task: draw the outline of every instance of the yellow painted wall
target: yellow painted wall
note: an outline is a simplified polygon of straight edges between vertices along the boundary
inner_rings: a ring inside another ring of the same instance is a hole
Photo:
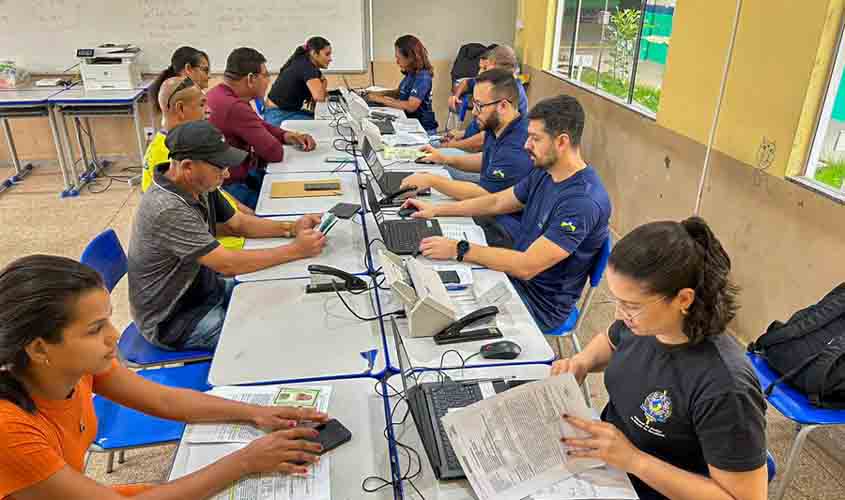
[[[775,144],[775,157],[767,172],[779,176],[784,176],[804,106],[813,104],[806,101],[811,75],[817,63],[822,35],[832,26],[827,21],[831,3],[842,3],[823,0],[800,2],[784,0],[744,0],[715,143],[715,149],[752,166],[758,166],[758,151],[764,139]],[[659,124],[705,144],[712,119],[736,5],[735,0],[710,0],[706,2],[683,0],[678,2],[658,119]]]
[[[522,63],[535,68],[545,69],[550,67],[552,43],[554,42],[554,35],[555,13],[557,0],[518,0],[518,6],[517,17],[523,21],[523,29],[516,31],[514,46],[520,56]]]

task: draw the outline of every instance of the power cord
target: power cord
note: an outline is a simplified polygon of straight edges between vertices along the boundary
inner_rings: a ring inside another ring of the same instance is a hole
[[[335,282],[332,282],[332,286],[337,296],[350,313],[358,319],[367,322],[371,321],[375,321],[399,314],[404,314],[404,311],[395,311],[371,317],[365,317],[360,315],[352,309],[340,293]]]

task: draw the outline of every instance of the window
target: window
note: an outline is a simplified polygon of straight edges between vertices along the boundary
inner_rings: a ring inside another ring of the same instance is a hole
[[[655,115],[659,107],[661,87],[672,30],[675,0],[558,0],[556,23],[556,40],[552,60],[552,71],[606,95],[610,95],[648,115]]]
[[[845,40],[840,37],[841,41],[836,56],[834,66],[828,86],[805,174],[800,179],[826,193],[840,199],[845,199],[845,86],[843,82],[845,78]]]

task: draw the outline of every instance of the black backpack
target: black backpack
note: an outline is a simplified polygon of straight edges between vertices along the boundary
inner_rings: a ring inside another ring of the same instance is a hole
[[[825,408],[845,408],[845,283],[842,283],[815,304],[797,312],[785,323],[774,321],[762,336],[748,346],[748,350],[760,354],[781,377],[764,390],[769,396],[777,383],[786,382],[805,394],[814,406]]]
[[[482,55],[488,50],[496,47],[495,43],[489,46],[478,43],[468,43],[460,47],[458,54],[453,64],[451,72],[451,77],[453,82],[462,78],[470,78],[474,77],[478,74],[479,66],[479,61]]]

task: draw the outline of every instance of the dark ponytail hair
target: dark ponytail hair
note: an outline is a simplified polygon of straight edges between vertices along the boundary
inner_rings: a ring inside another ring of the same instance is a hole
[[[63,257],[44,255],[32,255],[15,260],[0,272],[0,399],[9,401],[30,413],[35,413],[36,407],[26,389],[16,376],[26,368],[30,361],[25,349],[32,341],[41,338],[52,344],[61,343],[62,332],[74,319],[75,302],[84,292],[104,287],[103,280],[95,270],[74,260]]]
[[[617,272],[638,282],[651,293],[661,295],[669,299],[674,298],[684,287],[695,290],[695,298],[684,318],[683,330],[692,344],[699,343],[706,337],[723,333],[738,310],[737,299],[738,287],[730,280],[731,260],[705,221],[698,217],[691,217],[679,223],[672,221],[654,222],[637,227],[615,245],[608,263]]]
[[[158,100],[158,96],[162,85],[168,79],[179,75],[183,68],[187,65],[194,67],[200,66],[203,59],[209,60],[208,56],[205,52],[189,46],[184,46],[177,49],[173,54],[171,60],[171,65],[162,71],[150,87],[149,91],[149,95],[152,100],[155,109],[160,112],[161,110]]]
[[[396,39],[394,46],[404,58],[412,59],[412,72],[416,72],[422,70],[428,70],[433,76],[434,72],[429,59],[428,51],[419,39],[413,35],[407,34]]]
[[[308,39],[305,44],[298,46],[289,58],[281,68],[279,72],[281,74],[286,69],[295,61],[303,57],[307,57],[311,50],[319,53],[319,52],[332,44],[326,39],[319,36],[315,36]]]

